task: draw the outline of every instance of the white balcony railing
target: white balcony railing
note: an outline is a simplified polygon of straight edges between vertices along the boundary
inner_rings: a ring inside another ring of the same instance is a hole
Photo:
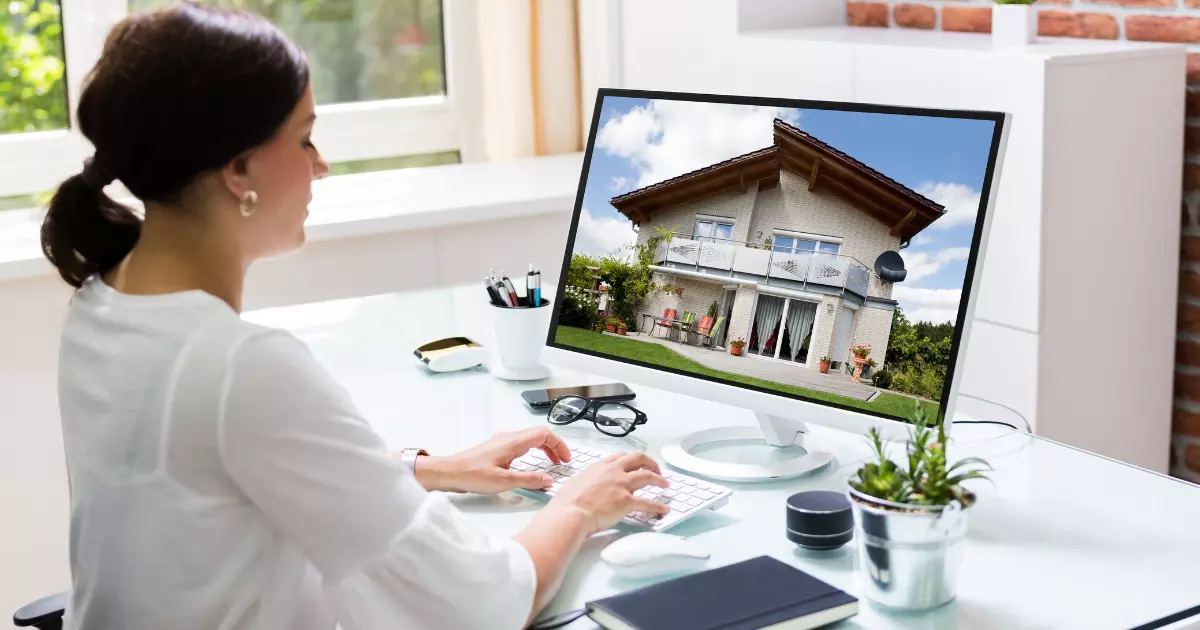
[[[866,298],[869,284],[869,269],[850,256],[813,252],[794,253],[764,249],[741,242],[720,239],[676,237],[659,245],[654,258],[655,264],[667,264],[692,267],[697,271],[716,276],[739,274],[760,277],[768,284],[774,279],[817,285],[845,290]]]

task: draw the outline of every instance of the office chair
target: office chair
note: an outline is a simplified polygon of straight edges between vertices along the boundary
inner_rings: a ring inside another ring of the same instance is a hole
[[[66,591],[48,596],[26,605],[17,611],[13,617],[13,624],[18,627],[33,627],[39,630],[62,630],[62,620],[70,595],[70,591]]]

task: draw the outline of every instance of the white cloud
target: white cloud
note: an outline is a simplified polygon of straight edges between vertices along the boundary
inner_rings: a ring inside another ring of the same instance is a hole
[[[621,176],[612,177],[611,189],[619,193],[626,189],[630,182],[629,178]]]
[[[894,289],[892,297],[899,302],[906,317],[910,322],[927,321],[935,323],[956,322],[961,293],[961,289],[927,289],[907,287],[897,285]]]
[[[932,253],[926,252],[913,252],[907,249],[899,251],[904,261],[907,272],[905,282],[909,284],[917,282],[924,278],[934,275],[949,263],[954,261],[965,260],[969,257],[969,247],[954,247],[940,250]]]
[[[981,198],[980,193],[963,184],[942,182],[921,184],[916,190],[920,194],[946,207],[946,213],[929,227],[936,229],[944,228],[973,223],[977,214]]]
[[[926,232],[922,232],[913,238],[911,245],[914,246],[924,246],[935,243],[939,240],[935,237],[931,236]]]
[[[614,116],[603,125],[597,134],[597,146],[613,155],[627,159],[636,172],[635,188],[640,188],[747,153],[774,145],[772,122],[777,117],[797,125],[800,113],[792,109],[726,104],[673,101],[651,101],[648,105],[636,107],[626,114]]]
[[[617,254],[617,251],[632,245],[636,242],[637,234],[633,231],[631,222],[623,218],[619,219],[608,217],[597,218],[592,215],[587,208],[583,208],[581,214],[576,237],[574,251],[596,257],[601,257]],[[628,254],[627,250],[620,254]]]

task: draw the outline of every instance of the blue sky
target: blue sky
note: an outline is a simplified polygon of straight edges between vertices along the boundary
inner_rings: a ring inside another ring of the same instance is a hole
[[[864,163],[947,207],[948,213],[921,233],[903,253],[909,273],[907,281],[896,285],[893,296],[911,318],[951,321],[955,316],[994,127],[990,121],[802,109],[803,110],[608,97],[604,102],[586,186],[576,251],[595,255],[608,253],[635,238],[631,223],[608,203],[612,197],[741,154],[772,145],[772,119],[781,117]]]

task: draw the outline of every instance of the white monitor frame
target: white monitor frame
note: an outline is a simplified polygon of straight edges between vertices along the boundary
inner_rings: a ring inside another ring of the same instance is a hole
[[[976,222],[959,309],[958,319],[941,407],[941,416],[949,432],[954,417],[982,275],[983,265],[997,197],[1004,155],[1011,127],[1011,113],[947,110],[865,104],[616,89],[600,89],[597,96],[557,293],[561,295],[567,280],[602,107],[606,96],[754,104],[795,108],[817,108],[853,111],[993,120],[1001,129],[994,135],[984,187],[986,201],[980,209],[983,219]],[[585,372],[657,388],[756,412],[763,435],[774,436],[792,429],[804,433],[804,422],[862,434],[875,427],[888,439],[903,439],[910,435],[912,425],[889,417],[834,406],[830,404],[761,391],[712,379],[678,373],[554,344],[554,335],[562,305],[556,302],[543,353],[545,362]],[[781,477],[747,469],[740,471],[727,470],[728,476],[711,469],[697,472],[718,478],[739,481]]]

